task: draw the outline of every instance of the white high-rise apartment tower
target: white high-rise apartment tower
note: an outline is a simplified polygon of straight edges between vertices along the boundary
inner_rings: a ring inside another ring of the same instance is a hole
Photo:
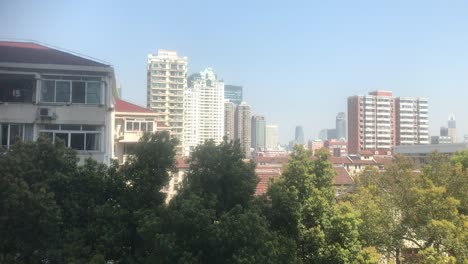
[[[157,54],[148,54],[147,71],[147,108],[158,114],[157,118],[158,122],[163,122],[170,127],[170,132],[173,137],[179,139],[180,143],[177,149],[178,154],[182,153],[184,142],[184,92],[187,87],[187,57],[179,57],[175,51],[159,49]]]
[[[408,97],[400,97],[396,99],[396,130],[397,132],[396,145],[409,145],[430,144],[428,122],[428,100],[424,98]]]
[[[185,142],[184,151],[187,156],[196,146],[203,143],[208,140],[213,140],[218,144],[223,141],[224,131],[224,82],[217,80],[216,75],[210,67],[198,73],[190,76],[188,82],[190,87],[186,90],[185,117]]]
[[[265,129],[265,133],[266,149],[269,151],[273,151],[278,149],[278,126],[276,125],[266,125]]]

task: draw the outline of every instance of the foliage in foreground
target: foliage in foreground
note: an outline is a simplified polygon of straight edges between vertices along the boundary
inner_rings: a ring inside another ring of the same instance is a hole
[[[176,141],[163,132],[143,137],[130,161],[122,166],[114,164],[110,168],[88,159],[83,165],[77,165],[76,153],[60,143],[53,144],[42,138],[33,143],[19,143],[0,158],[0,263],[103,263],[106,259],[119,263],[378,263],[381,254],[387,255],[396,254],[396,261],[404,259],[399,255],[408,241],[419,247],[421,263],[463,263],[467,256],[467,197],[468,153],[459,153],[450,160],[444,156],[436,155],[422,173],[414,173],[412,163],[399,157],[384,173],[371,170],[367,171],[359,178],[357,192],[341,202],[336,201],[332,184],[334,173],[326,152],[319,152],[313,160],[309,152],[300,147],[295,148],[281,178],[271,183],[266,196],[254,197],[257,180],[254,163],[243,161],[244,156],[238,143],[226,142],[219,145],[209,141],[198,147],[192,156],[190,169],[180,192],[169,204],[165,204],[165,195],[160,191],[168,182],[174,163]]]

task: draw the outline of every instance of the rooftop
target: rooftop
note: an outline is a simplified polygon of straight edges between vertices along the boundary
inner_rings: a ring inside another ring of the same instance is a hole
[[[116,99],[115,106],[115,111],[118,112],[127,112],[146,113],[154,113],[148,109],[126,101],[120,99]]]
[[[40,64],[70,65],[77,66],[101,66],[108,67],[109,65],[86,58],[67,52],[62,51],[39,44],[31,42],[1,41],[0,42],[0,63],[17,63]]]

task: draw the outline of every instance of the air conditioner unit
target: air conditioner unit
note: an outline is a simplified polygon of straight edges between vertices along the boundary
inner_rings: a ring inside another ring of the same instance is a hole
[[[46,108],[40,108],[39,111],[39,116],[42,118],[47,118],[52,119],[54,117],[54,113],[50,110],[52,109]]]

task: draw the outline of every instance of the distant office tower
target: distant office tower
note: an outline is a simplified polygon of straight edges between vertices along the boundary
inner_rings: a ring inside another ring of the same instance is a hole
[[[193,151],[196,146],[203,143],[208,140],[214,140],[215,143],[221,143],[224,135],[224,83],[216,78],[215,74],[211,68],[207,68],[199,73],[191,75],[188,79],[188,88],[186,89],[185,118],[184,133],[185,143],[184,148],[187,155]]]
[[[400,97],[395,99],[396,111],[396,145],[408,145],[429,144],[428,111],[428,101],[424,98],[404,97]]]
[[[346,114],[343,112],[341,112],[337,114],[336,119],[336,138],[340,140],[341,139],[345,139],[347,138],[346,129],[347,128],[346,121]]]
[[[296,126],[295,131],[295,144],[305,145],[304,144],[304,136],[303,127],[301,126]]]
[[[170,132],[171,136],[178,138],[181,144],[177,147],[177,153],[182,153],[184,136],[183,130],[184,126],[184,92],[187,87],[186,75],[187,73],[187,57],[179,57],[175,51],[159,49],[157,54],[149,54],[147,64],[147,108],[158,114],[157,118],[158,122],[163,122],[170,127]]]
[[[245,102],[241,102],[236,108],[235,119],[235,131],[236,135],[235,138],[240,141],[241,147],[245,154],[246,158],[250,158],[251,138],[251,109],[249,105]]]
[[[428,125],[428,104],[427,99],[408,97],[394,98],[391,91],[376,91],[364,96],[353,96],[348,98],[348,153],[356,153],[361,150],[375,150],[390,151],[393,146],[398,145],[429,144]]]
[[[319,139],[323,141],[327,140],[336,139],[337,139],[337,130],[335,129],[322,129],[319,134]]]
[[[451,139],[451,143],[456,143],[457,139],[456,123],[455,118],[453,113],[451,114],[450,115],[448,121],[448,135]]]
[[[224,105],[224,131],[228,141],[235,140],[235,134],[236,136],[235,129],[235,113],[236,107],[234,103],[225,100]]]
[[[268,150],[273,151],[278,149],[278,126],[276,125],[266,125],[265,128],[265,136],[266,150]]]
[[[261,151],[265,149],[265,125],[266,125],[264,116],[256,115],[251,117],[251,142],[252,148],[256,151]]]
[[[448,137],[448,128],[446,127],[440,127],[440,136],[443,136]]]
[[[232,102],[236,105],[238,105],[242,102],[243,98],[243,88],[242,86],[230,85],[225,85],[224,96],[225,99],[227,99]]]

